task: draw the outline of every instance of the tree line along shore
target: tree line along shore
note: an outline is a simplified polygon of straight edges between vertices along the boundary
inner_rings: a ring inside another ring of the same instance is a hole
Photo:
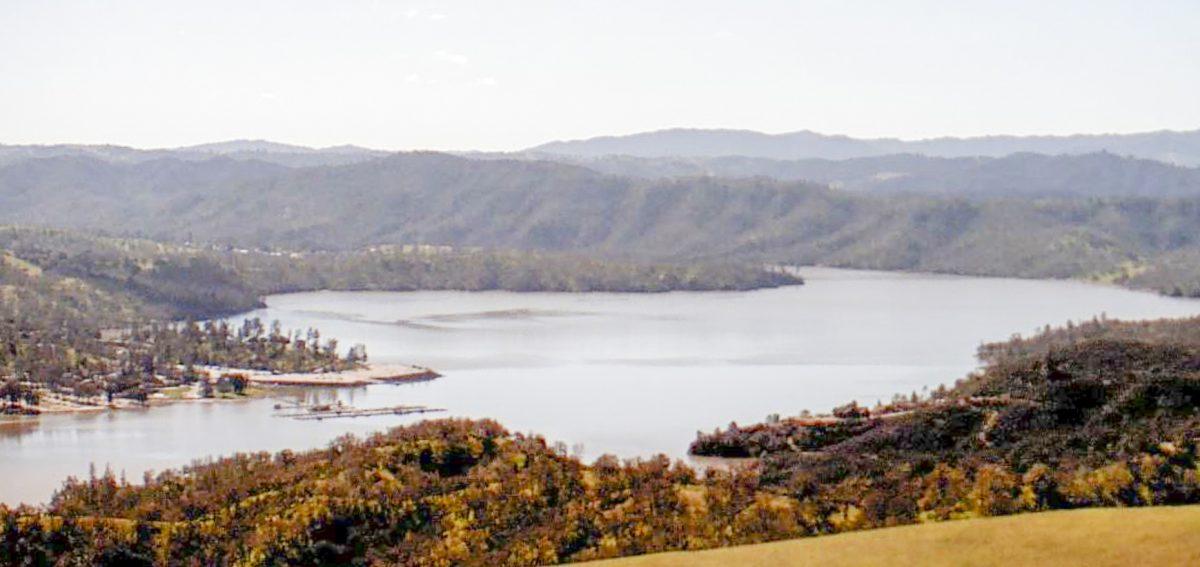
[[[369,366],[364,346],[355,345],[342,352],[336,339],[323,340],[316,329],[286,333],[276,322],[268,326],[255,317],[235,327],[224,321],[173,323],[153,323],[125,330],[88,333],[68,328],[55,333],[50,329],[17,329],[10,325],[0,326],[0,339],[7,347],[0,355],[0,362],[8,375],[0,384],[3,413],[21,415],[88,411],[143,406],[159,401],[235,399],[253,394],[257,388],[274,385],[349,386],[438,376],[432,370],[394,365]]]
[[[137,239],[103,237],[87,233],[28,227],[0,227],[0,283],[17,291],[43,296],[43,302],[88,307],[75,312],[106,324],[159,320],[202,319],[232,315],[262,307],[263,295],[318,290],[381,291],[451,290],[478,291],[490,290],[568,292],[598,292],[735,291],[803,284],[802,278],[788,271],[749,261],[667,263],[601,258],[576,254],[419,245],[395,246],[383,245],[343,251],[259,249],[175,244]]]

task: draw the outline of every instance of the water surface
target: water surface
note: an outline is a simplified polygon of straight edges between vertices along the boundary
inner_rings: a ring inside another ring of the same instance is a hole
[[[822,411],[851,399],[868,403],[954,381],[977,367],[973,354],[980,343],[1103,314],[1117,318],[1146,318],[1200,314],[1200,302],[1074,282],[997,279],[813,269],[804,269],[808,286],[732,293],[602,294],[419,292],[415,293],[319,292],[269,297],[267,308],[249,315],[280,320],[286,328],[316,327],[346,347],[361,341],[374,361],[425,364],[446,374],[443,379],[419,384],[280,393],[279,397],[314,396],[339,399],[361,408],[416,403],[449,409],[444,415],[496,418],[513,430],[537,432],[572,447],[589,459],[606,452],[631,457],[661,452],[682,458],[696,431],[809,409]],[[160,470],[199,458],[241,451],[314,448],[344,433],[360,434],[422,419],[413,415],[302,422],[272,417],[273,399],[226,403],[194,403],[85,416],[44,416],[38,421],[0,426],[0,502],[43,502],[67,475],[86,475],[90,463],[124,472],[134,481],[147,469]]]

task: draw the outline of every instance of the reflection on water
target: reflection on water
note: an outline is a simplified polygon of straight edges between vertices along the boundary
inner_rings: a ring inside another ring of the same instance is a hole
[[[520,309],[505,309],[466,313],[453,313],[426,315],[420,318],[427,321],[450,322],[467,322],[486,319],[503,320],[524,320],[549,317],[581,316],[591,314],[584,312],[576,312],[564,310],[524,308]]]
[[[318,447],[345,433],[363,434],[430,416],[391,416],[305,421],[273,417],[275,404],[340,402],[362,408],[417,404],[450,409],[444,416],[494,417],[513,430],[538,432],[569,445],[589,459],[606,452],[632,457],[662,452],[681,457],[696,431],[810,409],[822,411],[852,398],[867,403],[957,379],[974,368],[974,351],[981,342],[1100,314],[1121,318],[1179,316],[1200,313],[1198,302],[1070,282],[1029,281],[807,269],[804,287],[732,293],[582,294],[320,292],[269,297],[269,307],[253,314],[294,329],[313,326],[344,344],[365,343],[373,360],[426,365],[446,375],[433,382],[335,390],[290,389],[274,391],[272,398],[229,403],[180,403],[145,410],[74,416],[45,416],[36,424],[0,425],[0,501],[43,501],[67,475],[84,475],[90,462],[140,478],[143,470],[179,466],[197,458],[236,452]]]
[[[0,417],[0,437],[9,437],[16,438],[33,431],[37,428],[40,422],[37,418],[27,417]]]

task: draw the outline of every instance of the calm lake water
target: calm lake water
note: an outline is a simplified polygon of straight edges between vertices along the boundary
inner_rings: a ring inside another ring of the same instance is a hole
[[[497,418],[512,430],[537,432],[576,448],[587,460],[606,452],[628,457],[665,453],[682,458],[696,431],[761,420],[770,413],[794,414],[804,409],[823,411],[851,399],[867,403],[953,381],[974,369],[978,344],[1105,313],[1113,318],[1149,318],[1200,314],[1200,302],[1077,283],[806,269],[807,286],[736,293],[600,294],[419,292],[415,293],[323,292],[271,296],[267,308],[247,315],[280,320],[286,328],[315,327],[344,346],[364,342],[373,361],[412,363],[436,368],[446,376],[433,382],[278,394],[279,399],[312,396],[342,400],[359,408],[419,403],[448,409],[443,415]],[[274,398],[218,404],[183,403],[149,409],[82,416],[49,416],[0,426],[0,502],[44,502],[67,475],[86,475],[92,462],[139,480],[144,470],[178,466],[199,458],[241,451],[315,448],[345,433],[361,434],[423,419],[415,415],[308,421],[272,417]]]

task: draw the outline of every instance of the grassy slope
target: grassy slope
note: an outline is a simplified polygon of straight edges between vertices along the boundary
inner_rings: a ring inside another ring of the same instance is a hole
[[[1200,506],[1123,509],[1111,508],[1052,512],[881,529],[813,538],[695,552],[664,553],[594,563],[597,567],[748,566],[810,566],[831,567],[855,565],[1076,565],[1094,567],[1104,565],[1200,565]]]

